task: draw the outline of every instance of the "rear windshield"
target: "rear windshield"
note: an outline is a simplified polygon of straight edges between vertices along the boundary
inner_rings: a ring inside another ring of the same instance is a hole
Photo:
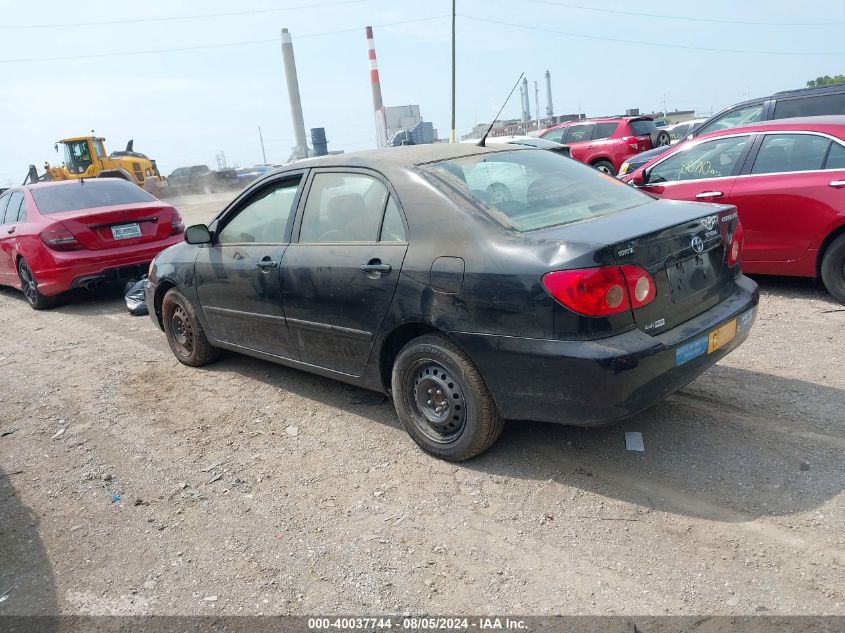
[[[156,201],[154,197],[136,185],[127,181],[118,180],[89,180],[40,188],[33,188],[31,192],[40,213],[47,214],[116,205],[144,203]]]
[[[651,198],[616,179],[602,174],[588,166],[546,150],[525,150],[474,156],[439,162],[422,168],[427,172],[433,174],[452,187],[495,220],[506,227],[522,232],[570,223],[607,215],[648,203]]]
[[[641,136],[650,134],[657,129],[657,128],[653,120],[636,120],[628,122],[632,133],[635,136]]]

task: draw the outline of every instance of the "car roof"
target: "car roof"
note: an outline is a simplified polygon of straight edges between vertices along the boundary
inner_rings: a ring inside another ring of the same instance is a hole
[[[804,117],[777,119],[737,127],[721,129],[698,136],[695,140],[734,134],[747,133],[772,130],[797,131],[835,132],[841,135],[845,135],[845,115],[824,115],[826,116]]]
[[[464,157],[508,151],[527,151],[531,148],[497,142],[495,147],[480,147],[476,144],[464,143],[435,143],[431,144],[392,147],[375,150],[368,150],[303,159],[273,170],[271,174],[280,173],[299,168],[344,167],[401,168],[411,168],[418,165]]]

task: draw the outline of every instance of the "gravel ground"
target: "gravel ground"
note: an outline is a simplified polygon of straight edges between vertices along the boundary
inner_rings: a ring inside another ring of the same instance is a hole
[[[118,290],[76,294],[52,311],[33,313],[15,290],[0,290],[3,335],[0,369],[0,614],[286,614],[402,612],[561,614],[845,614],[845,412],[845,370],[842,366],[845,310],[807,280],[763,279],[760,316],[747,343],[683,391],[623,424],[595,431],[540,423],[511,423],[492,450],[461,466],[438,461],[420,452],[399,425],[390,403],[380,396],[315,376],[230,353],[203,370],[179,365],[149,318],[128,316]],[[227,199],[226,195],[176,199],[188,223],[207,220]],[[625,451],[624,431],[641,431],[645,442],[644,454]]]

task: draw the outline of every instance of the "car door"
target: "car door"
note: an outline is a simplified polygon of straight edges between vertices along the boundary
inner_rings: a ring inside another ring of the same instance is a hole
[[[594,123],[572,124],[566,128],[566,134],[562,142],[570,147],[570,154],[572,158],[581,162],[588,162],[591,156],[594,152],[590,147],[595,129]]]
[[[837,160],[843,150],[842,145],[824,135],[799,132],[781,132],[764,134],[756,154],[733,184],[728,201],[737,206],[745,233],[744,262],[782,262],[799,259],[834,220],[845,204],[845,189],[830,184],[842,180],[845,175],[841,165],[836,169]],[[823,169],[831,151],[830,170]]]
[[[23,193],[19,191],[10,191],[0,198],[0,282],[4,285],[13,285],[17,283],[17,272],[15,262],[15,253],[16,233],[20,220],[22,206],[25,214],[25,202]]]
[[[312,172],[306,200],[294,231],[298,236],[287,249],[282,264],[282,284],[287,321],[302,362],[353,375],[360,375],[364,369],[374,341],[394,295],[407,248],[407,235],[398,200],[385,179],[371,170],[325,169]]]
[[[254,189],[237,200],[221,216],[214,229],[212,243],[200,248],[195,264],[196,289],[211,337],[230,344],[282,357],[297,359],[297,353],[286,324],[280,285],[280,265],[288,243],[296,204],[298,200],[303,172],[279,178]]]
[[[663,198],[704,202],[727,202],[727,197],[751,146],[752,135],[732,135],[684,145],[647,169],[644,175],[645,183],[641,186],[643,190]]]

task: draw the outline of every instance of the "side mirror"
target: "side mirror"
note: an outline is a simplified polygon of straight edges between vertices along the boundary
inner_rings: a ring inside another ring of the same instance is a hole
[[[644,171],[641,170],[636,172],[632,175],[631,184],[636,187],[640,187],[646,185],[646,177]]]
[[[196,225],[193,225],[186,228],[184,234],[184,239],[186,243],[194,245],[205,244],[211,243],[211,234],[207,226],[203,224]]]

